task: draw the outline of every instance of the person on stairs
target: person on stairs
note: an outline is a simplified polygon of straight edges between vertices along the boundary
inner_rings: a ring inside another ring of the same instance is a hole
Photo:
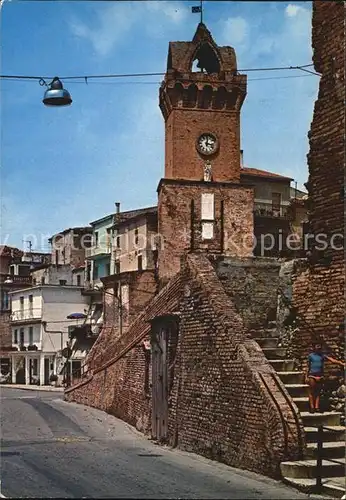
[[[308,371],[306,377],[306,382],[309,386],[309,409],[310,413],[321,412],[320,407],[320,394],[323,386],[324,370],[324,365],[325,361],[345,367],[345,363],[323,353],[322,350],[322,344],[318,342],[313,345],[313,352],[308,355]]]

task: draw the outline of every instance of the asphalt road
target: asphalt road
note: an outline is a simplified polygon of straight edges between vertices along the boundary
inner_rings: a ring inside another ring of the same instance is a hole
[[[261,476],[231,468],[195,455],[156,445],[125,423],[101,411],[80,405],[64,402],[62,394],[1,388],[1,467],[2,493],[5,497],[58,498],[127,498],[222,499],[281,499],[310,498],[277,482]]]

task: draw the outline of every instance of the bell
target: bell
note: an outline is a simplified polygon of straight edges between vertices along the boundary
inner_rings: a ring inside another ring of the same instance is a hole
[[[66,106],[72,104],[72,99],[68,91],[64,89],[62,84],[58,77],[55,77],[50,84],[44,95],[43,102],[46,106]]]

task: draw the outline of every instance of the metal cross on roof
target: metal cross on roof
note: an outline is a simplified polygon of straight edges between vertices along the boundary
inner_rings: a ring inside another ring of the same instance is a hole
[[[200,0],[200,5],[198,6],[192,6],[192,13],[200,13],[200,23],[204,22],[203,21],[203,0]]]

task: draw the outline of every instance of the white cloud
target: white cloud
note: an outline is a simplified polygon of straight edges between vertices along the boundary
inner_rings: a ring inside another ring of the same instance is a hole
[[[302,7],[292,4],[290,4],[286,7],[285,12],[288,17],[295,17],[302,8]]]
[[[70,21],[69,26],[72,33],[77,37],[89,41],[93,47],[98,56],[104,57],[109,55],[113,51],[115,46],[123,40],[133,29],[136,24],[141,22],[149,35],[155,37],[164,35],[169,25],[176,25],[183,22],[187,17],[187,7],[181,2],[155,1],[151,2],[142,2],[137,4],[135,9],[130,2],[116,2],[101,9],[97,7],[95,18],[93,24],[88,24],[78,19]]]
[[[237,16],[239,17],[230,17],[223,22],[223,26],[221,34],[221,38],[220,43],[222,44],[229,45],[245,43],[249,35],[249,26],[247,21],[243,17]]]
[[[96,53],[101,56],[106,56],[111,52],[115,44],[119,42],[132,28],[134,23],[138,17],[138,10],[131,8],[130,3],[118,3],[109,5],[102,9],[98,8],[96,17],[93,28],[79,20],[70,22],[70,30],[77,37],[88,40],[92,45]]]

